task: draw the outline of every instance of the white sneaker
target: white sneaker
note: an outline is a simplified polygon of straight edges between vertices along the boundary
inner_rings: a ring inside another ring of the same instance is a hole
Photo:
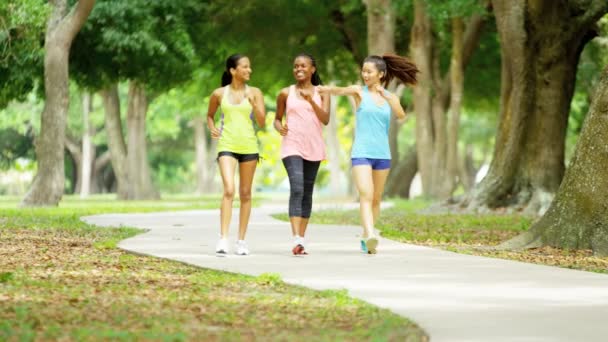
[[[247,244],[244,240],[238,240],[236,244],[236,254],[239,255],[249,255],[249,250]]]
[[[229,251],[228,244],[228,240],[226,239],[222,239],[220,238],[217,243],[216,248],[216,255],[222,257],[227,255]]]

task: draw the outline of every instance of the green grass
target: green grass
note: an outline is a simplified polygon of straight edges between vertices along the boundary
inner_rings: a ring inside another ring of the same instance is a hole
[[[486,247],[495,246],[515,236],[528,229],[532,223],[532,219],[526,216],[511,214],[482,215],[470,214],[420,214],[419,211],[432,203],[422,200],[394,200],[394,207],[382,210],[376,226],[384,237],[407,243],[436,247],[460,253],[487,256],[562,267],[604,273],[608,273],[608,258],[595,257],[590,250],[565,250],[548,247],[519,251],[507,251],[493,250]],[[360,225],[360,216],[358,210],[339,211],[333,210],[313,212],[310,222],[317,224]],[[275,218],[287,221],[288,217],[284,214],[274,215]]]
[[[80,221],[79,216],[108,212],[138,212],[155,210],[174,210],[177,200],[155,201],[154,205],[138,205],[95,198],[82,205],[77,198],[67,198],[59,208],[29,209],[4,209],[15,200],[0,200],[0,340],[162,340],[181,341],[197,339],[210,340],[241,340],[388,341],[428,341],[423,331],[405,318],[350,297],[346,291],[315,291],[285,284],[277,274],[268,274],[252,277],[204,269],[166,260],[129,254],[116,248],[116,242],[141,232],[127,227],[113,229],[90,226]],[[183,208],[198,208],[217,203],[216,198],[198,199],[184,200]]]

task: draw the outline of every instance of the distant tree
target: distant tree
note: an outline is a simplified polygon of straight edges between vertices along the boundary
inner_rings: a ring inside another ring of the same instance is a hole
[[[99,90],[106,108],[106,128],[112,163],[118,183],[118,197],[126,199],[145,199],[156,198],[160,195],[153,185],[148,158],[146,124],[148,108],[152,100],[164,92],[189,80],[203,58],[216,53],[210,43],[215,41],[206,31],[211,27],[206,20],[208,3],[192,0],[179,1],[163,0],[151,2],[143,0],[126,1],[112,0],[100,0],[92,14],[90,20],[76,40],[72,56],[74,62],[72,66],[75,78],[80,85],[93,90]],[[129,81],[126,127],[126,141],[123,133],[123,126],[120,116],[120,103],[116,84],[120,81]],[[196,44],[209,44],[200,47]]]

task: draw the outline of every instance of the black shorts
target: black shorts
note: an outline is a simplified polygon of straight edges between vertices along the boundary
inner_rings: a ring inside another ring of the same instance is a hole
[[[239,163],[246,162],[254,160],[259,161],[259,155],[258,153],[248,154],[243,154],[226,151],[222,151],[218,153],[218,155],[217,159],[219,160],[220,157],[225,156],[229,156],[235,158]]]

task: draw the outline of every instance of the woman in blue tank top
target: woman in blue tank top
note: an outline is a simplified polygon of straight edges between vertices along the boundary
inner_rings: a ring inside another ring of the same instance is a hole
[[[392,54],[386,54],[382,56],[371,55],[367,57],[363,62],[361,73],[365,86],[354,85],[346,87],[320,86],[316,89],[321,93],[328,93],[334,95],[353,96],[357,106],[355,134],[351,155],[353,178],[357,189],[359,193],[361,221],[363,226],[363,233],[360,245],[363,253],[375,254],[377,250],[378,239],[375,235],[374,224],[379,215],[382,195],[391,164],[391,156],[389,144],[389,126],[392,113],[399,119],[404,119],[406,115],[398,97],[384,89],[395,77],[407,85],[416,85],[416,75],[419,71],[414,64],[404,57]]]

